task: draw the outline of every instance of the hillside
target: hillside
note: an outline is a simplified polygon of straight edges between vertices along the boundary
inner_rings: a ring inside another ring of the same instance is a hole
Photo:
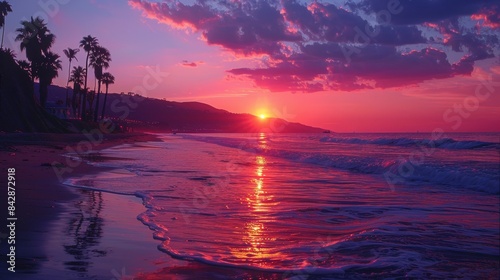
[[[11,55],[0,50],[0,132],[13,132],[17,131],[30,132],[65,132],[69,129],[66,124],[55,117],[45,112],[45,111],[33,97],[33,87],[29,77],[17,64]]]
[[[205,132],[255,132],[266,131],[290,133],[319,133],[324,129],[312,127],[297,123],[292,123],[279,119],[271,118],[264,120],[249,114],[237,114],[215,108],[207,104],[196,102],[176,102],[123,94],[108,94],[106,115],[112,118],[121,119],[126,119],[129,126],[134,126],[138,129],[143,128],[147,130],[154,131]],[[49,101],[64,100],[66,93],[66,89],[52,85],[49,89]],[[104,96],[102,93],[100,104],[103,104]]]

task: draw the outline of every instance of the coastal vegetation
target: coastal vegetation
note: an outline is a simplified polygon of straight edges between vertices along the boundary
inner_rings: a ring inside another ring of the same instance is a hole
[[[109,69],[111,60],[111,54],[109,50],[99,44],[98,38],[89,35],[82,37],[78,48],[69,47],[62,51],[68,62],[66,82],[66,95],[64,99],[53,104],[49,101],[49,87],[55,78],[61,75],[62,65],[62,56],[53,50],[53,46],[57,38],[51,31],[46,22],[41,17],[34,17],[20,22],[20,26],[16,30],[15,41],[19,43],[19,48],[26,58],[16,60],[17,55],[14,51],[3,46],[3,42],[5,30],[5,18],[13,9],[7,1],[0,1],[0,26],[2,33],[0,56],[2,68],[0,79],[0,107],[3,117],[12,119],[13,116],[6,116],[7,106],[18,103],[20,95],[19,91],[16,98],[15,92],[21,90],[28,91],[34,106],[39,109],[31,110],[47,116],[44,112],[49,112],[55,107],[64,113],[64,118],[74,122],[95,123],[100,119],[104,119],[106,114],[106,100],[110,85],[114,83],[115,77],[109,72],[104,73],[104,69]],[[97,91],[93,92],[88,88],[89,78],[89,72],[92,68],[97,85]],[[84,65],[73,65],[79,61],[77,56],[81,49],[85,54]],[[104,102],[100,102],[101,84],[105,85],[106,91]],[[12,128],[17,127],[19,131],[28,128],[23,125],[15,125],[18,121],[12,120]],[[26,119],[40,118],[40,116],[30,116],[19,116]],[[24,79],[30,80],[29,86],[22,83]],[[17,89],[14,91],[7,88],[12,87]],[[11,84],[16,81],[19,84]],[[34,91],[38,88],[38,92]]]

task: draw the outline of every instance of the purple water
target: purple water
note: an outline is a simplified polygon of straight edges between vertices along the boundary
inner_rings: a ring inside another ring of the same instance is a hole
[[[500,260],[499,142],[500,134],[451,134],[435,140],[427,134],[273,134],[193,134],[189,135],[160,135],[162,141],[120,146],[103,151],[104,155],[119,159],[98,164],[114,168],[113,172],[69,180],[67,184],[127,195],[142,197],[145,207],[143,213],[138,213],[138,219],[153,231],[160,250],[176,258],[195,261],[215,266],[238,267],[258,271],[271,271],[285,279],[372,278],[414,277],[419,278],[495,278],[499,276]]]

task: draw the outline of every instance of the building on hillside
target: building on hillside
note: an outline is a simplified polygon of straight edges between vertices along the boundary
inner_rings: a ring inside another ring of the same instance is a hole
[[[67,108],[63,102],[49,102],[49,100],[46,104],[46,111],[51,114],[61,119],[68,119],[69,114],[70,116],[69,108]]]

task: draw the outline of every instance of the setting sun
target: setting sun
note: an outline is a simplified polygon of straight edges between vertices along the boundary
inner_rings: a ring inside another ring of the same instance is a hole
[[[259,117],[261,119],[266,119],[266,115],[262,114],[260,114]]]

